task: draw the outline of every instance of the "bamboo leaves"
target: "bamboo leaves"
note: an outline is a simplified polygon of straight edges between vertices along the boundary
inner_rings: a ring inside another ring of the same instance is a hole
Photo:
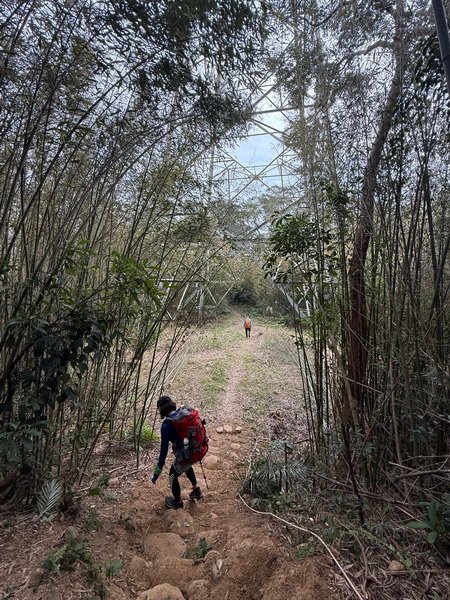
[[[32,426],[16,421],[10,421],[0,433],[0,459],[15,467],[20,466],[27,463],[35,447],[35,444],[46,430],[48,424],[44,421],[40,421],[34,422]]]
[[[270,241],[270,253],[266,259],[265,268],[276,280],[288,281],[288,275],[298,274],[300,278],[310,279],[319,274],[335,272],[339,266],[337,246],[335,237],[330,229],[314,222],[307,214],[297,216],[285,215],[273,219]]]
[[[133,258],[123,256],[117,252],[113,251],[112,258],[111,271],[114,275],[116,284],[113,289],[113,302],[121,302],[125,300],[129,308],[133,305],[129,302],[132,301],[138,308],[153,302],[157,309],[161,303],[161,297],[163,293],[158,287],[156,281],[157,272],[158,270],[156,266],[150,264],[148,260],[144,259],[139,261]]]

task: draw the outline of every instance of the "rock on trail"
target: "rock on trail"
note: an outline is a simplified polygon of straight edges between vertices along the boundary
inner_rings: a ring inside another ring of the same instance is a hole
[[[185,600],[185,598],[179,589],[169,584],[161,584],[138,595],[138,600]]]
[[[164,490],[158,489],[158,494],[153,494],[155,505],[149,503],[146,510],[149,518],[149,529],[143,539],[143,562],[133,559],[139,575],[132,575],[133,569],[129,569],[129,581],[133,581],[139,600],[276,600],[282,597],[286,600],[325,600],[332,597],[328,585],[328,566],[313,558],[296,561],[276,538],[272,538],[266,527],[267,521],[248,510],[236,496],[238,482],[231,476],[236,464],[249,450],[249,435],[245,435],[241,444],[233,443],[240,455],[227,453],[227,461],[222,460],[229,448],[229,442],[224,435],[214,441],[213,452],[207,456],[203,464],[209,483],[209,491],[202,485],[204,497],[196,503],[188,499],[189,486],[185,477],[180,480],[183,492],[184,509],[168,510],[162,508]],[[165,531],[151,532],[158,515],[157,524]],[[142,576],[144,564],[149,572]]]

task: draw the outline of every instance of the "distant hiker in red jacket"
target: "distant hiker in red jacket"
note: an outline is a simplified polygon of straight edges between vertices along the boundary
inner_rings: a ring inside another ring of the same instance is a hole
[[[169,483],[171,487],[173,496],[165,497],[165,503],[168,508],[176,509],[183,508],[183,503],[181,499],[181,490],[178,478],[183,472],[192,484],[192,490],[189,495],[190,500],[196,500],[201,498],[203,494],[197,482],[192,465],[202,459],[208,450],[208,441],[204,424],[197,410],[183,406],[177,409],[176,405],[169,396],[161,396],[156,404],[163,422],[161,428],[161,443],[159,459],[151,481],[155,484],[165,464],[170,442],[171,441],[175,457],[169,472]]]
[[[246,335],[246,337],[250,338],[251,328],[252,324],[250,318],[247,316],[244,322],[244,326]]]

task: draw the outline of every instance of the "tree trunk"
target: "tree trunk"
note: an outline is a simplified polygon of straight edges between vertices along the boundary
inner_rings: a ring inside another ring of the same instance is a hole
[[[395,107],[400,94],[403,74],[403,41],[404,37],[403,30],[404,0],[397,0],[395,16],[394,52],[395,68],[389,92],[381,114],[376,135],[365,167],[359,212],[352,255],[349,262],[349,271],[348,275],[350,308],[348,325],[349,337],[348,366],[348,378],[350,385],[351,396],[348,400],[358,412],[360,420],[360,427],[364,430],[364,421],[366,386],[366,377],[369,342],[369,325],[368,321],[365,282],[365,265],[369,246],[372,236],[375,193],[377,177],[381,161],[382,152],[387,140]]]

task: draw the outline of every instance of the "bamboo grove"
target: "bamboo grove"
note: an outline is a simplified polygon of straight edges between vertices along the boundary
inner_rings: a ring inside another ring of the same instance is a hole
[[[301,214],[276,217],[266,269],[290,286],[299,303],[308,301],[314,306],[310,322],[297,318],[297,344],[304,385],[312,460],[318,473],[355,494],[361,526],[366,522],[366,498],[377,493],[406,505],[425,499],[444,507],[448,480],[449,423],[449,286],[449,100],[429,3],[415,2],[413,10],[401,0],[387,3],[337,3],[333,13],[327,3],[293,3],[290,18],[298,24],[289,60],[282,56],[278,67],[301,117],[290,128],[290,142],[299,154],[305,193],[310,208]]]
[[[33,481],[32,494],[50,473],[70,483],[82,477],[98,445],[127,435],[131,427],[135,445],[187,324],[181,317],[164,338],[167,317],[186,287],[226,243],[210,220],[211,189],[190,168],[220,137],[240,134],[251,113],[249,97],[238,90],[252,90],[254,78],[269,67],[296,111],[284,140],[297,155],[301,184],[297,192],[305,211],[276,216],[265,261],[271,277],[286,284],[297,303],[312,306],[310,319],[295,318],[296,337],[309,436],[310,458],[317,472],[354,493],[362,526],[366,519],[364,498],[388,488],[397,503],[408,504],[424,497],[438,501],[444,498],[449,446],[449,265],[449,103],[431,9],[426,0],[365,2],[322,1],[252,2],[243,0],[134,2],[42,1],[9,2],[1,32],[0,209],[0,324],[0,457],[4,488],[23,477]],[[233,225],[246,209],[238,198],[222,217],[222,227]],[[268,45],[261,44],[269,29],[273,35]]]
[[[240,125],[246,105],[236,89],[252,71],[264,23],[250,1],[214,2],[219,14],[212,20],[211,6],[205,2],[157,3],[32,0],[6,3],[1,30],[0,203],[0,234],[1,238],[0,433],[1,489],[7,496],[32,497],[43,481],[55,476],[70,485],[82,477],[97,446],[131,434],[138,449],[141,429],[166,373],[169,360],[183,334],[186,322],[180,317],[161,347],[169,307],[175,305],[187,282],[199,275],[207,250],[213,255],[214,238],[205,211],[205,185],[191,175],[189,166],[224,131]],[[218,92],[212,72],[222,79]]]

